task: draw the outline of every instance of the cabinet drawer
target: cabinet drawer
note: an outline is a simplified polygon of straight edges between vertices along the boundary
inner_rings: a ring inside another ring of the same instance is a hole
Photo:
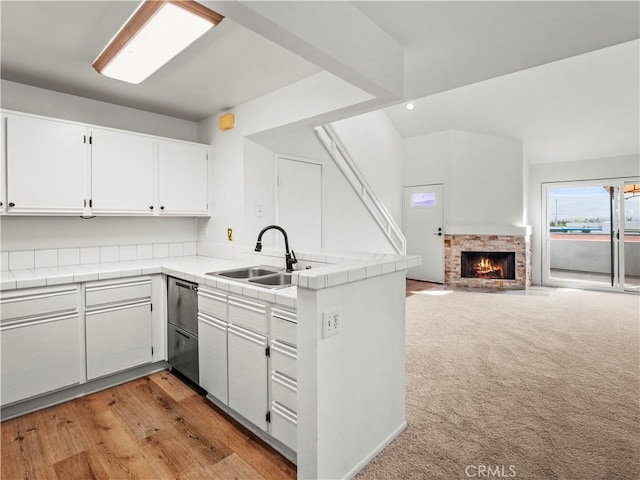
[[[272,402],[276,402],[284,406],[293,411],[297,411],[297,382],[273,370],[270,381],[271,391],[271,398]]]
[[[277,371],[295,380],[297,379],[297,349],[276,341],[272,341],[270,349],[271,353],[271,371]]]
[[[267,334],[267,323],[266,304],[261,303],[230,296],[228,304],[228,319],[229,323],[237,325],[262,334]]]
[[[274,308],[271,309],[271,318],[272,338],[288,344],[292,346],[297,346],[297,315],[294,313]]]
[[[20,318],[29,317],[36,317],[54,314],[70,312],[76,312],[78,309],[78,287],[74,285],[67,286],[38,288],[23,290],[19,290],[12,292],[3,292],[0,302],[0,316],[4,324]]]
[[[227,321],[227,295],[204,287],[200,286],[198,292],[198,310],[203,313],[223,321]]]
[[[85,302],[87,308],[123,303],[129,303],[140,300],[151,298],[151,280],[148,278],[139,278],[126,281],[112,281],[87,284],[85,292]]]
[[[271,407],[271,435],[278,440],[294,451],[297,451],[297,417],[296,413],[288,409],[277,402],[272,402]]]

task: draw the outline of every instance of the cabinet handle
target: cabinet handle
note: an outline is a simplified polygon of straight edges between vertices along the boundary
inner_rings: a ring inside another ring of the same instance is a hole
[[[160,209],[163,210],[166,208],[163,206],[161,206]]]
[[[152,206],[149,207],[150,210],[153,210],[154,208],[153,204]]]
[[[9,207],[14,207],[15,205],[15,203],[11,202],[9,203]]]

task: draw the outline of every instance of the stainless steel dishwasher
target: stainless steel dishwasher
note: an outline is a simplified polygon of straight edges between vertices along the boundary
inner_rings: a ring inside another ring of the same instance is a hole
[[[168,362],[176,370],[195,383],[199,384],[198,345],[198,305],[197,284],[174,278],[168,276]]]

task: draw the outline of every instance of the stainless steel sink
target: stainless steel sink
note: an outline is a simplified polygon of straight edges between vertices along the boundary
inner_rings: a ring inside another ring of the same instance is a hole
[[[249,282],[271,287],[283,287],[291,285],[291,273],[276,273],[278,274],[267,275],[255,278],[249,279]]]
[[[254,266],[214,272],[209,272],[205,274],[229,279],[241,282],[249,282],[257,286],[261,286],[269,288],[283,288],[291,286],[291,274],[283,272],[283,269],[274,267],[259,265],[261,266]]]
[[[280,269],[274,267],[262,266],[255,266],[249,267],[227,270],[218,272],[209,272],[204,275],[209,275],[225,277],[233,279],[247,279],[277,273]]]

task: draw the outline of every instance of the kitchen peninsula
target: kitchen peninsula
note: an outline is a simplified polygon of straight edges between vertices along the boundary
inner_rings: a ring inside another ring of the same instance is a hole
[[[3,403],[2,416],[8,418],[159,370],[166,368],[166,282],[163,276],[169,276],[197,283],[202,289],[230,299],[239,299],[263,305],[266,311],[294,315],[297,319],[295,342],[297,346],[297,363],[294,371],[297,378],[296,416],[297,434],[280,443],[272,430],[252,425],[209,393],[208,398],[298,463],[298,478],[348,478],[354,475],[406,427],[404,400],[405,270],[420,260],[414,257],[387,255],[360,255],[320,252],[309,253],[297,252],[300,263],[313,268],[292,272],[292,287],[277,289],[261,287],[206,274],[210,272],[253,265],[283,266],[283,254],[270,250],[258,254],[247,248],[240,261],[206,256],[206,247],[199,245],[200,255],[25,270],[2,271],[2,300],[3,328],[12,328],[11,309],[32,292],[43,294],[47,288],[69,287],[80,299],[88,291],[98,291],[101,283],[126,282],[142,285],[146,279],[151,279],[152,335],[153,357],[145,364],[92,380],[83,369],[68,387],[44,394],[34,394],[23,399]],[[8,356],[13,352],[4,345],[11,338],[3,334],[3,393],[10,387],[11,376],[5,378],[4,369],[17,364]],[[337,315],[336,331],[330,337],[323,329],[323,320],[330,314]],[[77,325],[84,330],[85,303],[83,299],[77,307]],[[83,349],[77,363],[83,366],[86,353]]]

